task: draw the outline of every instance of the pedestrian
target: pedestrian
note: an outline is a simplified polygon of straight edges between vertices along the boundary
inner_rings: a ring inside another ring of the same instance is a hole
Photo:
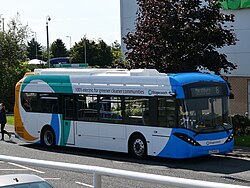
[[[4,107],[3,103],[0,103],[0,119],[1,129],[2,139],[0,140],[4,140],[4,134],[6,134],[10,137],[8,138],[11,138],[11,134],[9,133],[5,130],[4,130],[6,122],[7,122],[6,115],[5,107]]]

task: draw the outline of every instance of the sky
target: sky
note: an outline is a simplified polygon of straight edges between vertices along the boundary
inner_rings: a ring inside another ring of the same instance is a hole
[[[29,29],[33,31],[37,38],[37,41],[43,46],[47,46],[46,23],[46,19],[48,15],[52,20],[48,22],[49,40],[50,44],[57,39],[61,39],[65,44],[68,49],[70,46],[70,38],[72,47],[75,42],[79,42],[86,34],[86,39],[93,40],[103,39],[109,46],[116,40],[121,44],[120,23],[120,0],[41,0],[0,0],[1,5],[0,8],[0,14],[3,19],[4,17],[5,28],[7,28],[7,22],[12,18],[19,14],[20,20],[24,25],[28,24]],[[1,24],[1,30],[2,28],[2,22]]]

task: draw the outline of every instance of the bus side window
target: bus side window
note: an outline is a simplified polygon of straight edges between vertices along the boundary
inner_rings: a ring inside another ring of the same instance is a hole
[[[36,93],[21,93],[21,101],[22,107],[26,110],[24,111],[31,112],[36,112],[36,107],[38,106],[37,95]]]
[[[84,111],[86,108],[86,97],[83,95],[78,95],[77,100],[77,119],[80,120],[84,120]]]
[[[101,122],[119,123],[122,123],[122,102],[121,97],[113,96],[106,96],[104,97],[100,97],[99,106],[100,106],[99,117]]]
[[[21,93],[21,103],[22,107],[26,110],[24,111],[30,111],[30,105],[28,101],[28,98],[26,93]]]
[[[72,95],[66,95],[65,97],[64,95],[63,104],[64,102],[63,113],[63,118],[66,120],[73,120],[74,118],[74,96]]]
[[[149,100],[148,98],[140,97],[126,97],[125,100],[125,115],[124,120],[126,124],[144,125],[148,125],[149,123],[149,118],[150,118],[148,114],[149,110]]]
[[[58,95],[56,94],[50,94],[43,93],[39,94],[39,99],[40,105],[37,105],[37,111],[39,111],[43,113],[58,113],[58,103],[59,105]]]
[[[169,127],[177,127],[176,107],[176,103],[174,99],[168,98],[158,98],[158,126]]]
[[[80,95],[78,96],[77,107],[77,116],[78,120],[91,121],[96,121],[98,120],[97,111],[97,96],[95,95],[88,95],[86,96]]]

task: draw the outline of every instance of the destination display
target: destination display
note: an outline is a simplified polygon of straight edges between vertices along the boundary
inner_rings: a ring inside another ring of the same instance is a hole
[[[204,87],[190,88],[191,90],[191,96],[194,97],[202,97],[217,96],[223,95],[223,91],[222,87],[218,86],[215,86],[211,87]]]

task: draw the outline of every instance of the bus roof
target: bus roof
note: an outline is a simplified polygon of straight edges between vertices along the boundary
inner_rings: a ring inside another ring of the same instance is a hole
[[[173,85],[185,85],[191,83],[202,81],[226,82],[225,81],[225,80],[219,76],[213,74],[196,72],[182,73],[169,74],[163,73],[158,72],[156,69],[130,69],[132,70],[124,69],[108,69],[86,68],[48,68],[46,69],[36,69],[34,70],[34,74],[39,75],[61,75],[66,76],[64,75],[75,76],[79,76],[79,77],[83,76],[110,77],[114,76],[119,77],[135,77],[139,76],[146,77],[169,77]]]
[[[75,75],[88,76],[92,75],[99,76],[158,76],[165,75],[166,77],[166,74],[159,73],[156,69],[134,69],[130,70],[126,69],[103,69],[87,68],[83,69],[79,68],[50,68],[46,69],[36,69],[34,70],[35,74],[44,75]]]
[[[129,81],[130,83],[133,79],[133,83],[137,83],[146,82],[152,83],[157,82],[157,84],[162,84],[160,83],[168,78],[172,85],[177,85],[181,86],[197,82],[216,82],[225,83],[225,80],[218,76],[213,74],[207,73],[194,72],[188,73],[181,73],[171,74],[161,73],[154,69],[130,69],[132,70],[124,69],[108,69],[86,68],[49,68],[45,69],[35,69],[34,72],[35,75],[47,76],[71,76],[79,78],[79,82],[84,79],[85,81],[88,80],[92,82],[96,82],[100,81],[104,83],[112,82],[116,83]],[[116,76],[116,79],[111,78]],[[85,79],[88,77],[90,79]]]
[[[171,96],[174,92],[178,98],[182,98],[185,96],[184,92],[183,87],[190,84],[196,84],[196,86],[200,87],[207,83],[211,86],[214,83],[218,85],[226,83],[222,78],[216,75],[196,72],[190,73],[182,73],[172,74],[160,73],[154,69],[134,69],[130,70],[124,69],[105,69],[83,68],[49,68],[45,69],[34,69],[34,75],[28,76],[23,80],[21,82],[25,83],[24,87],[30,83],[35,84],[42,84],[46,83],[52,87],[56,91],[61,89],[63,85],[65,91],[67,87],[70,93],[72,91],[72,87],[74,91],[83,90],[85,91],[85,88],[98,89],[108,88],[131,89],[137,89],[143,90],[146,96],[148,92],[147,90],[153,91],[159,95]],[[25,89],[28,91],[29,86]]]
[[[214,74],[207,73],[193,72],[189,72],[187,73],[183,73],[169,74],[170,78],[171,78],[177,83],[181,85],[185,85],[191,83],[204,81],[207,82],[211,81],[216,82],[221,82],[225,83],[225,80],[219,76]]]

